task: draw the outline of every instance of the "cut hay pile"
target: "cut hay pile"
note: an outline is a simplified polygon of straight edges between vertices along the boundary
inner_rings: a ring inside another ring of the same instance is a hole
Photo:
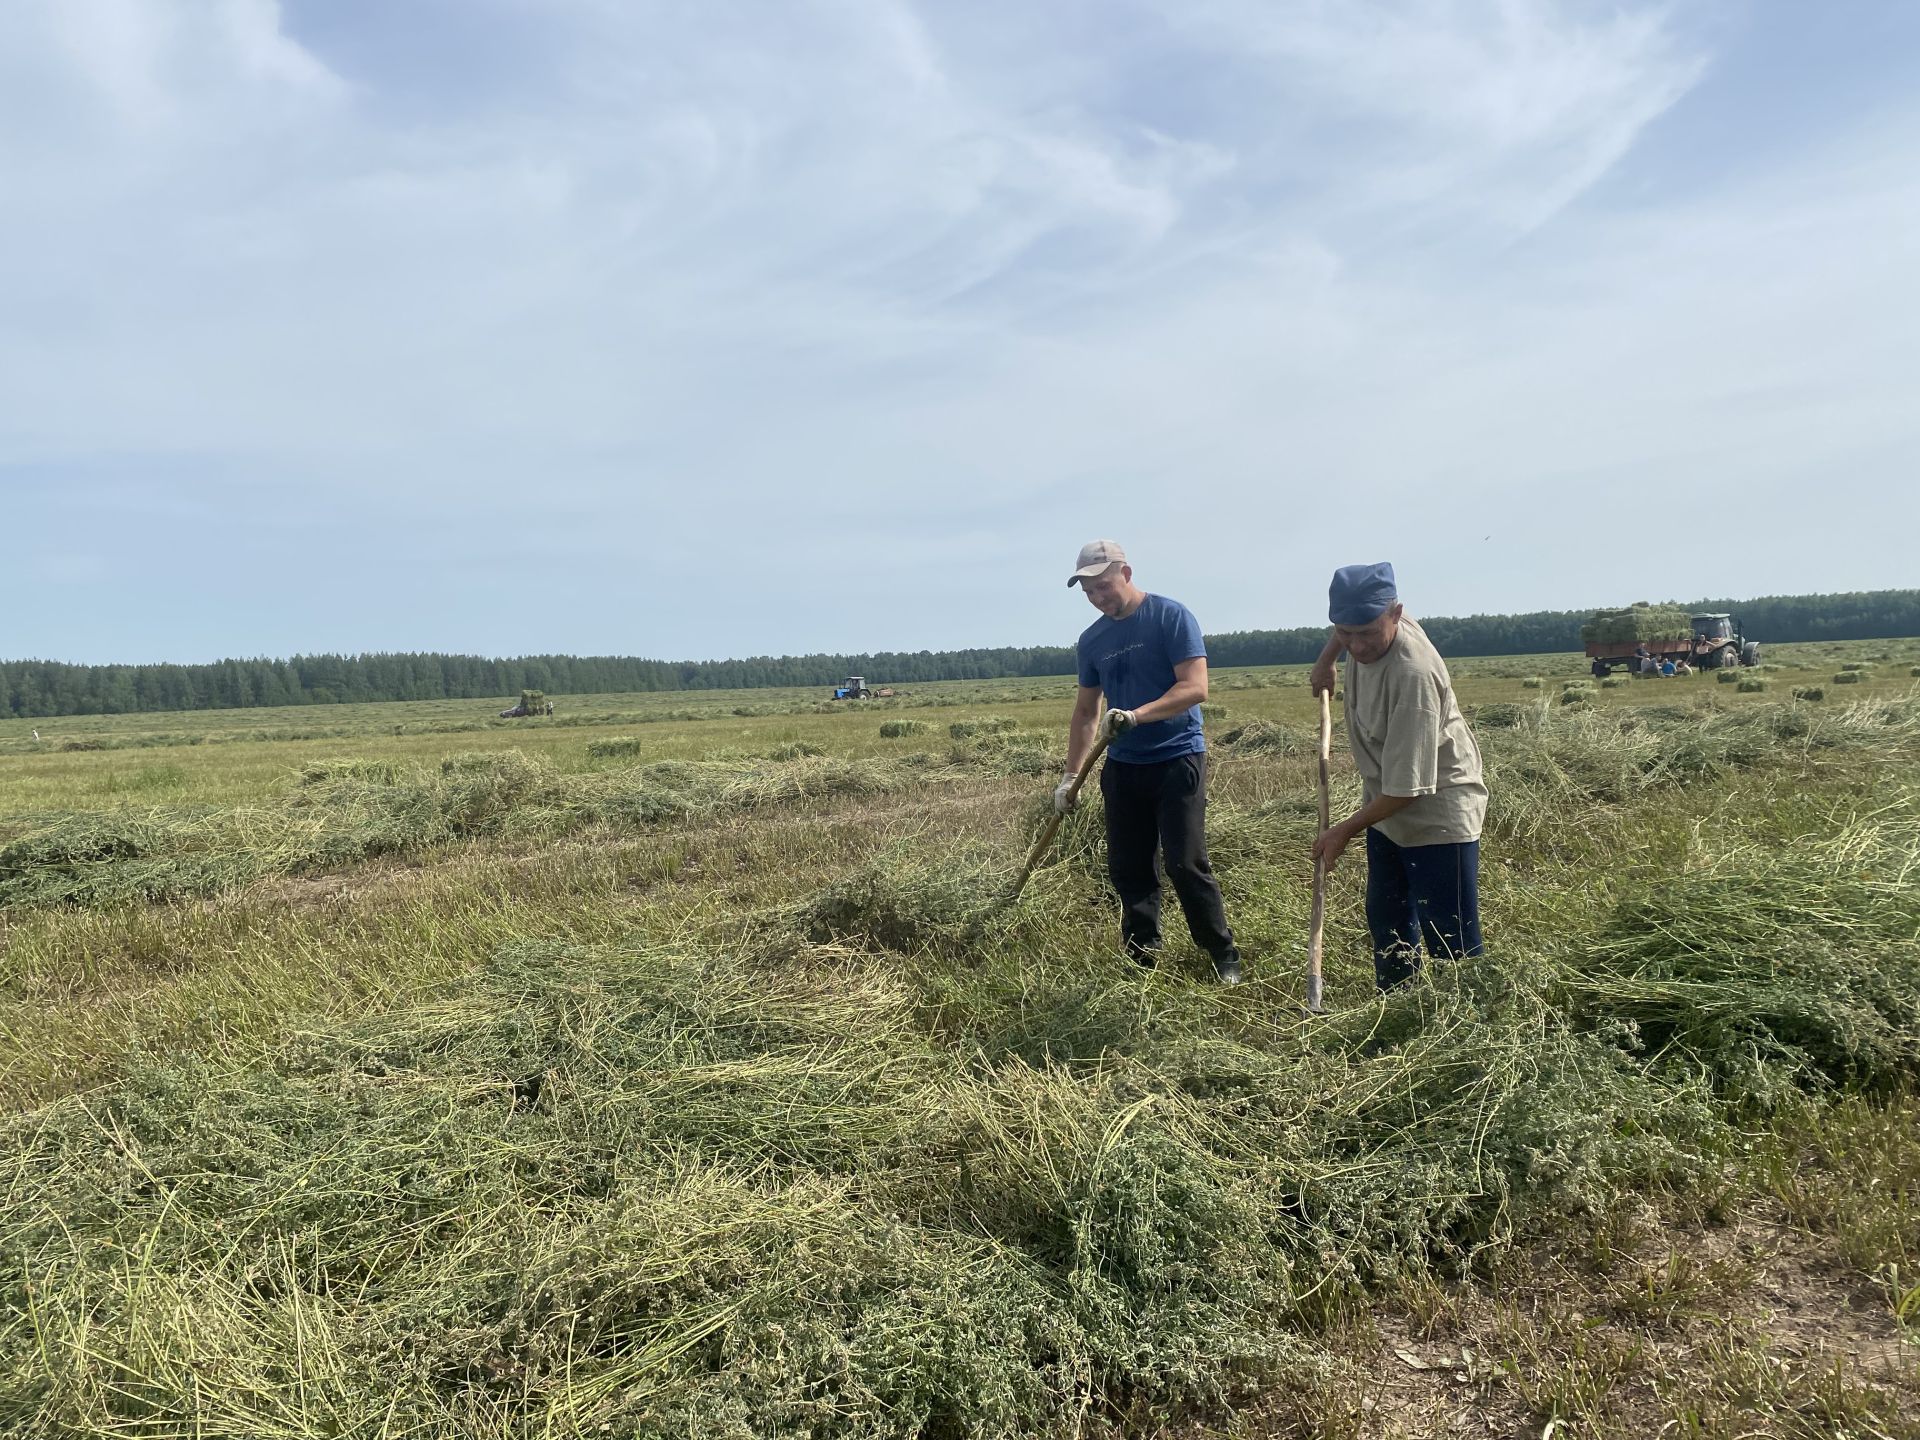
[[[616,736],[590,740],[586,747],[586,753],[592,758],[612,758],[636,755],[645,750],[646,742],[635,736]]]
[[[1511,728],[1525,723],[1530,716],[1536,713],[1533,706],[1508,702],[1495,702],[1473,707],[1467,707],[1466,717],[1476,728],[1495,729]]]
[[[809,941],[835,941],[912,955],[928,952],[952,955],[978,944],[981,928],[1003,913],[1011,876],[989,856],[977,853],[932,859],[899,847],[878,857],[785,915]]]
[[[1912,797],[1815,845],[1711,866],[1684,907],[1661,888],[1381,1000],[1361,995],[1309,1027],[1283,987],[1244,986],[1230,998],[969,930],[964,877],[904,852],[785,919],[800,930],[777,955],[688,953],[670,946],[516,946],[425,1002],[353,1024],[310,1028],[259,1063],[159,1057],[115,1087],[0,1121],[15,1178],[0,1226],[0,1260],[22,1300],[0,1324],[1,1410],[14,1433],[439,1434],[1010,1437],[1135,1433],[1154,1416],[1220,1417],[1276,1386],[1314,1405],[1328,1374],[1308,1337],[1344,1304],[1574,1224],[1598,1226],[1652,1190],[1710,1199],[1722,1192],[1757,1111],[1837,1081],[1890,1087],[1920,1077],[1920,940],[1920,813]]]
[[[1300,733],[1280,723],[1256,718],[1235,726],[1225,731],[1219,738],[1219,747],[1235,755],[1256,755],[1285,756],[1306,753],[1315,747]]]
[[[1018,721],[1007,717],[987,717],[979,720],[952,722],[948,728],[950,737],[956,740],[1013,733],[1018,730]]]
[[[950,764],[997,775],[1037,777],[1062,773],[1065,761],[1064,751],[1054,749],[1055,739],[1031,732],[1022,732],[1010,727],[995,727],[979,732],[970,732],[970,738],[960,739],[950,747],[948,758]]]
[[[927,733],[931,728],[926,722],[913,719],[884,721],[879,728],[880,738],[903,738]]]
[[[777,762],[783,762],[823,756],[827,752],[820,746],[806,741],[790,741],[773,746],[762,754],[761,758]]]
[[[1690,634],[1691,619],[1687,611],[1676,606],[1660,606],[1638,603],[1625,609],[1596,611],[1581,627],[1580,635],[1583,643],[1623,643],[1685,636]]]

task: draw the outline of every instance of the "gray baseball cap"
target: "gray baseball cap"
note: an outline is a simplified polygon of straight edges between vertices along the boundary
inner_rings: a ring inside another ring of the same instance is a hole
[[[1096,540],[1081,546],[1076,563],[1076,570],[1066,583],[1070,588],[1083,580],[1096,577],[1114,565],[1128,563],[1125,551],[1118,542],[1110,540]]]

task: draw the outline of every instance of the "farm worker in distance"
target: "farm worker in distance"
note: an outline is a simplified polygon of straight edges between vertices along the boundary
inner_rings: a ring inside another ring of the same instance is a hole
[[[1082,546],[1067,586],[1078,585],[1101,616],[1078,638],[1079,689],[1071,718],[1066,775],[1054,794],[1055,809],[1065,814],[1075,776],[1100,732],[1110,741],[1100,780],[1105,804],[1109,877],[1121,903],[1121,940],[1131,958],[1152,968],[1162,944],[1160,854],[1194,940],[1212,958],[1216,980],[1232,986],[1242,979],[1241,958],[1225,916],[1221,890],[1208,861],[1204,831],[1207,758],[1199,706],[1208,696],[1208,670],[1201,630],[1193,613],[1176,601],[1138,589],[1122,546],[1108,539]],[[1098,710],[1103,693],[1110,708],[1102,719]]]
[[[1477,894],[1479,846],[1487,803],[1480,752],[1457,703],[1445,663],[1419,625],[1403,613],[1390,563],[1339,568],[1330,585],[1331,634],[1309,681],[1314,694],[1333,692],[1337,658],[1346,653],[1345,707],[1351,754],[1364,783],[1362,808],[1317,836],[1311,854],[1331,868],[1351,841],[1365,830],[1368,867],[1366,906],[1378,984],[1385,991],[1416,975],[1423,943],[1428,958],[1468,958],[1483,953]]]

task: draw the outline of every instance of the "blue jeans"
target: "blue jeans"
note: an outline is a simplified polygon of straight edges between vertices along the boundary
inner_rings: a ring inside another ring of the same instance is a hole
[[[1366,911],[1373,944],[1377,983],[1383,991],[1410,980],[1418,971],[1422,944],[1429,957],[1451,959],[1480,956],[1483,952],[1477,893],[1479,841],[1400,847],[1371,826],[1366,832],[1368,868]]]

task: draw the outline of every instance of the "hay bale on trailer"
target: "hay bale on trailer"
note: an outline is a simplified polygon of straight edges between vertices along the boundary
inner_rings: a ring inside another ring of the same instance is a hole
[[[1689,626],[1689,615],[1684,609],[1674,606],[1655,606],[1642,602],[1622,609],[1596,611],[1581,627],[1580,635],[1584,644],[1636,643],[1687,634]]]

